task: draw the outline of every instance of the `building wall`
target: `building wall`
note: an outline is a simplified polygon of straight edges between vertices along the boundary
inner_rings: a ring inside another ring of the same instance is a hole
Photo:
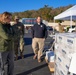
[[[52,26],[54,28],[58,31],[59,30],[58,23],[56,23],[52,22],[54,23],[48,22],[48,26]],[[70,26],[71,21],[65,21],[60,24],[64,27],[69,26]],[[76,25],[76,24],[73,20],[72,23],[72,25]]]

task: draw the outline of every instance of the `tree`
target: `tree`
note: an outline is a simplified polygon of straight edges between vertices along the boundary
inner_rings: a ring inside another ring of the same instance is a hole
[[[37,10],[27,10],[23,12],[18,12],[12,13],[13,15],[13,20],[15,15],[16,15],[20,17],[21,18],[35,18],[39,15],[40,16],[45,20],[49,22],[52,21],[53,21],[54,16],[55,16],[61,13],[69,8],[73,6],[74,5],[70,5],[63,7],[65,6],[56,8],[50,7],[46,4],[47,5],[43,5],[45,6]],[[61,20],[56,21],[59,22]]]

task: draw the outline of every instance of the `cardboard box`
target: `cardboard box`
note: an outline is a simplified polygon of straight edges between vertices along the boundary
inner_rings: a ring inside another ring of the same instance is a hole
[[[56,34],[55,41],[56,42],[55,45],[55,70],[54,75],[71,75],[69,74],[68,73],[71,60],[71,55],[70,57],[68,56],[72,53],[75,53],[76,51],[76,33],[61,33],[63,34],[60,33],[58,34]]]
[[[55,63],[54,62],[50,62],[48,65],[49,68],[51,72],[54,72],[55,70],[54,65]]]
[[[45,57],[48,62],[54,62],[54,52],[52,51],[47,51],[46,53],[46,57]]]

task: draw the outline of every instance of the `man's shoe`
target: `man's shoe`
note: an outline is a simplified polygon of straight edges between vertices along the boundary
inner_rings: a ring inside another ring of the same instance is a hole
[[[24,59],[24,55],[22,55],[21,58]]]
[[[37,59],[37,55],[34,55],[33,59]]]
[[[15,60],[18,60],[18,55],[16,55]]]
[[[20,55],[23,60],[24,57],[23,52],[21,52]]]
[[[42,63],[41,59],[38,59],[39,64],[41,61]]]

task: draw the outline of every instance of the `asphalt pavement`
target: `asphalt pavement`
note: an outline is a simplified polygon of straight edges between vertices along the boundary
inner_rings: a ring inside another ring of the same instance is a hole
[[[43,62],[39,63],[38,64],[37,58],[35,61],[33,58],[34,54],[31,46],[32,40],[30,32],[29,34],[27,34],[29,33],[25,34],[25,39],[24,37],[25,43],[24,55],[24,59],[21,59],[19,55],[19,59],[18,60],[13,63],[15,63],[15,67],[14,71],[15,75],[52,75],[50,71],[46,62],[45,61],[44,59]],[[50,46],[48,44],[50,43],[51,39],[52,38],[48,37],[45,42],[45,47],[46,49]]]

